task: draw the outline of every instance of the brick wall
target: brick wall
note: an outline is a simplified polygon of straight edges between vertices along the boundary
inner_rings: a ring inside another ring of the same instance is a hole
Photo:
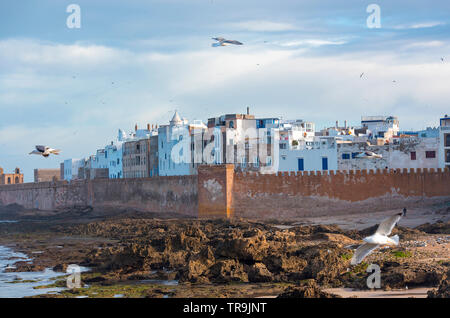
[[[356,171],[330,172],[326,175],[320,172],[308,173],[265,175],[254,173],[236,173],[233,165],[199,166],[198,175],[126,179],[108,179],[50,182],[0,186],[0,204],[16,203],[28,208],[35,208],[49,210],[76,205],[90,205],[96,207],[130,207],[141,211],[158,212],[175,212],[197,217],[232,217],[286,219],[307,216],[322,216],[360,212],[366,212],[407,207],[415,207],[431,203],[450,201],[450,171],[422,170]]]
[[[179,177],[162,177],[131,179],[107,179],[85,180],[63,181],[55,182],[29,183],[18,185],[0,186],[0,204],[6,205],[16,203],[30,209],[52,210],[77,205],[88,205],[96,207],[127,207],[134,208],[140,211],[157,212],[173,212],[195,216],[198,210],[197,201],[197,176],[181,176]]]
[[[297,217],[354,213],[364,211],[373,211],[416,206],[430,203],[450,200],[450,173],[439,170],[398,170],[356,171],[330,172],[330,174],[323,174],[319,172],[308,174],[309,173],[266,175],[236,173],[234,178],[232,207],[236,216],[243,217],[278,218],[293,218]]]

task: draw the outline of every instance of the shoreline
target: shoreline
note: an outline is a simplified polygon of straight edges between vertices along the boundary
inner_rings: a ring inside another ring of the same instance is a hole
[[[291,222],[279,224],[257,220],[211,220],[146,218],[141,214],[110,217],[90,215],[52,219],[48,217],[21,218],[16,222],[0,223],[0,244],[34,257],[31,265],[18,260],[17,265],[19,271],[32,272],[50,268],[60,275],[65,275],[65,269],[70,263],[90,267],[92,271],[81,274],[82,281],[90,287],[77,290],[65,290],[57,294],[41,294],[32,297],[116,297],[146,297],[159,298],[182,297],[234,297],[239,298],[274,297],[297,290],[314,290],[315,295],[335,295],[343,297],[426,297],[429,290],[437,288],[443,274],[450,264],[450,234],[445,234],[450,228],[450,222],[445,223],[449,215],[432,209],[425,211],[418,209],[412,211],[410,222],[421,220],[442,221],[420,227],[421,230],[400,225],[394,232],[400,234],[402,244],[397,249],[379,250],[368,257],[367,262],[380,263],[388,285],[381,290],[367,291],[365,285],[366,274],[362,266],[348,270],[350,250],[344,246],[357,244],[362,236],[373,227],[373,221],[393,212],[372,213],[370,218],[359,215],[364,224],[358,223],[356,228],[346,227],[356,215],[329,218],[323,225],[320,218],[306,220],[301,225]],[[57,278],[51,285],[62,284]],[[340,227],[328,223],[333,221],[339,223]],[[423,231],[438,231],[434,235]],[[315,286],[309,285],[312,278]]]

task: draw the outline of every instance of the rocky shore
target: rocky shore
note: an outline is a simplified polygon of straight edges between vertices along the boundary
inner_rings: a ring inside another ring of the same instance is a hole
[[[48,268],[64,273],[70,263],[91,268],[91,272],[81,273],[85,288],[63,290],[59,294],[43,295],[38,297],[242,297],[339,297],[323,290],[327,288],[352,288],[367,291],[367,267],[371,262],[381,267],[381,288],[385,291],[419,287],[429,287],[428,297],[449,297],[450,241],[450,222],[446,221],[424,224],[415,228],[399,226],[392,233],[400,236],[401,245],[393,249],[379,249],[358,266],[349,266],[353,251],[362,238],[376,230],[376,225],[359,230],[353,229],[343,229],[335,225],[308,225],[247,220],[205,220],[170,218],[166,216],[143,214],[131,211],[116,211],[108,213],[87,207],[75,207],[71,210],[42,215],[25,212],[17,207],[8,207],[7,213],[0,209],[0,217],[20,220],[16,223],[0,223],[0,245],[8,246],[33,258],[32,262],[26,261],[15,262],[15,268],[7,271],[38,271]],[[64,287],[65,279],[55,280],[54,285]]]

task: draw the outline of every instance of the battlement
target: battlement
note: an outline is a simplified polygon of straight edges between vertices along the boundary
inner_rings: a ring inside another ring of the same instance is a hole
[[[308,216],[343,214],[365,211],[375,211],[417,206],[433,203],[450,201],[450,171],[439,169],[404,169],[294,172],[282,172],[275,174],[263,174],[256,172],[235,172],[233,164],[199,166],[198,175],[182,176],[162,176],[149,178],[80,180],[17,184],[0,186],[0,204],[4,205],[14,203],[33,209],[51,210],[76,205],[87,205],[97,207],[115,206],[153,212],[174,212],[192,216],[229,218],[233,217],[290,219]]]

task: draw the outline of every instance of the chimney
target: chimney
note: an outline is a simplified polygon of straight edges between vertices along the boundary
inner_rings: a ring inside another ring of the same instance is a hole
[[[336,128],[340,127],[339,126],[338,121],[336,121]]]
[[[249,107],[247,107],[247,115],[249,115]]]
[[[148,122],[147,126],[147,130],[150,131],[150,124]]]
[[[135,127],[135,131],[139,130],[138,129],[138,126],[136,122]]]
[[[347,120],[345,120],[344,123],[344,128],[347,129]]]

